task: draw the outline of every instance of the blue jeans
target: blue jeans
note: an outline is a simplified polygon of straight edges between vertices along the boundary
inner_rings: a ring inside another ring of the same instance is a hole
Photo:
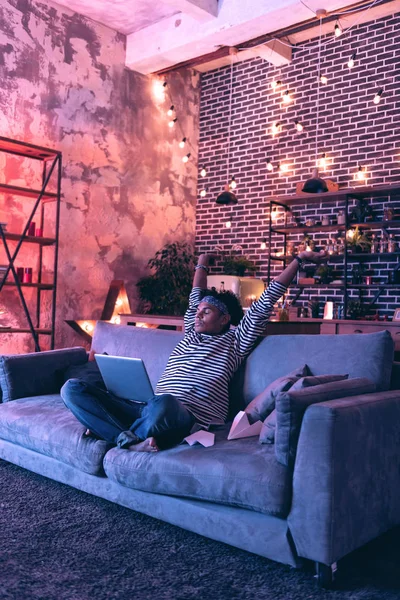
[[[155,395],[145,403],[134,402],[117,397],[110,393],[78,379],[70,379],[64,385],[61,390],[62,399],[67,407],[81,423],[99,438],[124,448],[150,437],[155,437],[157,444],[160,449],[168,448],[180,443],[190,432],[195,422],[195,418],[180,401],[170,394]]]

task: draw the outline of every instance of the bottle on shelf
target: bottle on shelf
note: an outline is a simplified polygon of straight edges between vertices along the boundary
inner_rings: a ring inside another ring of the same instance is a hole
[[[221,281],[220,283],[220,287],[219,291],[222,292],[226,291],[225,290],[225,288],[224,281]]]
[[[386,253],[387,251],[387,240],[382,234],[382,236],[379,243],[379,253]]]
[[[379,251],[379,241],[375,234],[372,234],[371,241],[371,253],[378,253]]]
[[[388,251],[390,253],[395,253],[397,249],[397,243],[394,237],[394,235],[393,233],[389,235],[387,252]]]

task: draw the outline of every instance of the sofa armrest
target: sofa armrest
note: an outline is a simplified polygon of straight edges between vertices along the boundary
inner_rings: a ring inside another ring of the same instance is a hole
[[[311,406],[305,413],[299,440],[293,479],[293,498],[288,523],[299,556],[329,565],[355,549],[400,523],[400,391],[385,391],[329,401]]]
[[[41,395],[45,395],[59,392],[61,386],[63,382],[58,374],[71,365],[84,364],[87,360],[87,354],[85,349],[81,347],[18,355],[6,355],[0,356],[0,385],[2,393],[2,402],[6,402],[20,398]]]

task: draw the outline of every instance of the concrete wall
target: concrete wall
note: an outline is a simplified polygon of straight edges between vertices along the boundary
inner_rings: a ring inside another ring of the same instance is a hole
[[[133,310],[136,302],[136,280],[145,273],[147,260],[167,241],[194,240],[197,173],[196,154],[198,131],[199,78],[190,71],[178,72],[169,77],[165,98],[157,99],[153,93],[154,79],[124,70],[125,38],[112,30],[55,5],[23,0],[0,0],[0,135],[58,149],[63,153],[62,192],[56,346],[61,347],[84,343],[65,323],[64,319],[95,318],[100,315],[110,282],[115,278],[124,279]],[[3,155],[0,159],[0,181],[34,187],[39,179],[39,172],[30,160],[6,160]],[[8,229],[19,232],[28,213],[28,200],[0,195],[0,213],[8,223]],[[15,289],[9,288],[1,293],[0,303],[9,313],[0,318],[0,323],[25,324]],[[28,336],[4,334],[0,338],[0,352],[21,352],[34,349]],[[27,247],[15,264],[37,266],[37,248]],[[179,120],[173,129],[169,128],[166,112],[172,102],[175,106]],[[182,151],[177,144],[184,135],[192,147]],[[193,155],[186,165],[181,159],[188,150]],[[46,260],[47,275],[51,280],[51,257]],[[51,234],[51,210],[46,233]]]

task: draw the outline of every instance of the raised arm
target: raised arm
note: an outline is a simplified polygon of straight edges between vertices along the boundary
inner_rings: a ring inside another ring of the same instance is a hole
[[[207,288],[207,278],[209,262],[213,255],[209,254],[200,254],[197,265],[195,268],[192,290],[189,299],[189,305],[184,317],[185,331],[186,332],[193,327],[198,305],[201,299],[201,291]]]
[[[269,320],[274,305],[281,296],[283,295],[298,271],[303,261],[307,261],[317,264],[327,260],[327,256],[326,252],[314,253],[316,252],[301,252],[284,270],[279,276],[274,279],[256,302],[254,302],[241,321],[235,332],[236,339],[235,348],[238,355],[243,358],[250,353],[259,337],[263,334],[266,325]]]

